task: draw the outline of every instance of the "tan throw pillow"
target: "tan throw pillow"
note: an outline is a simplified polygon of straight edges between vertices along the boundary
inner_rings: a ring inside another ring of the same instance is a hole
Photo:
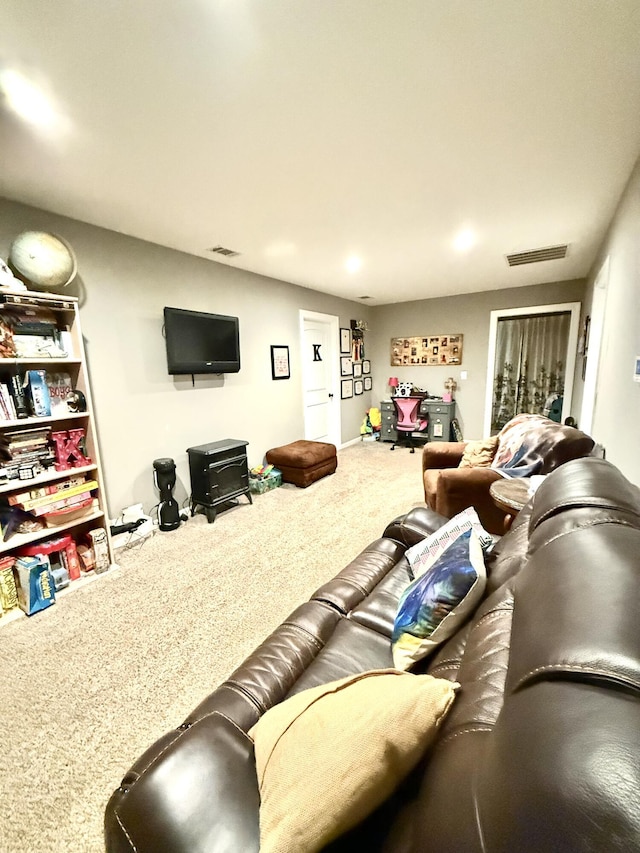
[[[388,797],[424,754],[454,698],[457,684],[427,675],[416,675],[391,669],[370,671],[301,692],[267,711],[249,733],[255,744],[256,765],[261,798],[260,821],[260,853],[313,853],[359,823]]]
[[[493,436],[489,438],[481,440],[468,441],[465,447],[462,458],[459,464],[459,468],[472,467],[490,467],[497,449],[498,443],[498,436]]]

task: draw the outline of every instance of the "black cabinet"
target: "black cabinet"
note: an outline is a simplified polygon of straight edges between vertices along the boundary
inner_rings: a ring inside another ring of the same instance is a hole
[[[249,489],[249,476],[246,449],[248,441],[226,439],[186,449],[188,450],[191,484],[191,515],[193,516],[196,506],[204,507],[209,522],[214,521],[217,513],[217,507],[245,494],[251,504],[252,499]]]

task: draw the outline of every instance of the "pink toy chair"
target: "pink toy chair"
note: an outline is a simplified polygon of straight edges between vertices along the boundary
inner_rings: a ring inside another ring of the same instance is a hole
[[[390,449],[394,450],[399,443],[401,435],[404,435],[407,443],[411,448],[411,453],[415,453],[415,443],[412,438],[412,432],[419,430],[418,415],[422,397],[393,397],[392,399],[396,410],[397,420],[396,428],[397,436]]]

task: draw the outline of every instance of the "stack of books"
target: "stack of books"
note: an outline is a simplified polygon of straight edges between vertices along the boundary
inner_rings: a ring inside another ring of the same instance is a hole
[[[67,511],[72,511],[84,505],[90,505],[92,500],[92,491],[98,488],[98,481],[91,479],[86,479],[84,475],[77,475],[60,482],[28,490],[22,493],[9,495],[8,501],[11,506],[16,506],[28,512],[37,517],[53,514],[62,514]]]
[[[29,413],[26,404],[22,380],[17,374],[9,378],[8,382],[0,382],[0,420],[14,420],[27,417]]]
[[[50,441],[51,426],[44,426],[21,430],[7,430],[0,437],[0,481],[16,479],[31,479],[55,464],[55,454]]]
[[[54,357],[62,357],[66,355],[62,347],[61,336],[54,313],[47,308],[22,305],[13,305],[8,312],[9,306],[5,306],[4,319],[8,321],[11,325],[17,358],[34,358],[43,356]]]

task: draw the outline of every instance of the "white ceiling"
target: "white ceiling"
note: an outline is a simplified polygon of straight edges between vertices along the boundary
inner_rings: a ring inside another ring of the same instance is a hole
[[[58,120],[46,129],[25,124],[2,103],[0,195],[206,258],[208,248],[220,244],[241,253],[224,263],[355,300],[366,294],[375,304],[576,278],[587,274],[640,150],[640,0],[275,0],[2,0],[0,67],[19,71],[50,94]],[[504,254],[569,242],[567,259],[509,269]],[[464,226],[477,232],[477,245],[464,255],[452,249],[452,240]],[[349,274],[344,263],[351,254],[362,258],[361,270]]]

